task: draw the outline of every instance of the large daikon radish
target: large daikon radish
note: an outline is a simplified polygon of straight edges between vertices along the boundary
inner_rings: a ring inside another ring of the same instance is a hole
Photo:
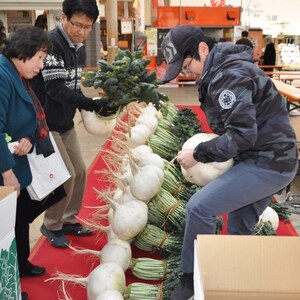
[[[97,296],[104,292],[106,290],[111,290],[111,289],[119,291],[121,293],[123,293],[125,288],[125,274],[121,266],[116,263],[112,262],[107,262],[101,264],[97,267],[90,273],[88,277],[87,290],[87,296],[88,300],[93,300],[97,298]]]
[[[132,239],[144,228],[147,223],[148,219],[148,209],[147,204],[139,200],[133,200],[120,204],[113,200],[109,200],[110,203],[113,209],[113,215],[110,221],[112,229],[115,234],[118,238],[123,240],[128,241]]]
[[[59,280],[67,282],[72,282],[78,284],[87,288],[87,300],[96,300],[98,296],[107,290],[115,290],[123,294],[125,289],[126,280],[124,271],[121,266],[116,263],[112,262],[106,262],[99,265],[86,277],[82,277],[75,275],[68,275],[60,273],[55,277],[47,279],[46,282],[48,281]]]
[[[95,250],[91,249],[77,249],[71,246],[69,246],[74,252],[76,254],[86,254],[93,255],[99,258],[100,262],[103,263],[110,262],[114,262],[121,266],[124,271],[126,271],[130,265],[131,261],[132,255],[131,247],[129,242],[116,238],[108,241],[100,251]]]
[[[143,114],[142,114],[138,117],[137,122],[139,124],[143,124],[147,126],[152,134],[156,131],[158,124],[158,119],[154,116]]]
[[[140,145],[145,144],[149,137],[150,137],[151,133],[150,129],[144,124],[137,124],[131,128],[130,132],[127,136],[127,141],[128,145],[130,148],[134,148]]]
[[[129,184],[128,186],[123,187],[122,189],[118,188],[115,193],[113,199],[114,200],[119,203],[121,204],[125,202],[127,202],[133,200],[140,200],[138,199],[132,195]]]
[[[147,203],[149,202],[151,198],[155,196],[160,190],[163,180],[164,176],[164,172],[159,167],[152,165],[148,165],[139,169],[139,171],[135,174],[130,182],[130,189],[132,194],[138,199]]]
[[[133,159],[139,167],[143,167],[149,165],[154,165],[158,167],[163,170],[164,168],[164,161],[158,154],[154,153],[144,153],[146,154],[135,155]]]
[[[201,186],[205,185],[225,172],[232,167],[233,163],[233,159],[230,159],[224,162],[217,162],[205,163],[199,162],[194,166],[185,170],[182,166],[181,169],[182,173],[189,182],[197,184]],[[193,136],[184,143],[182,147],[182,150],[190,149],[194,149],[199,144],[210,140],[214,138],[218,137],[218,135],[211,133],[210,134],[204,133],[200,133]]]
[[[132,149],[131,150],[132,155],[135,156],[136,156],[147,153],[153,153],[153,151],[151,147],[147,145],[143,145],[145,144],[141,145],[140,145]]]
[[[115,127],[117,122],[117,118],[115,117],[102,117],[94,112],[87,111],[82,109],[81,111],[81,115],[84,126],[87,131],[92,134],[97,135],[106,135],[112,132]]]
[[[277,231],[277,230],[279,226],[279,217],[277,213],[272,207],[268,206],[259,217],[259,221],[268,222],[268,221],[271,222],[272,226],[272,228],[275,230],[273,231]]]

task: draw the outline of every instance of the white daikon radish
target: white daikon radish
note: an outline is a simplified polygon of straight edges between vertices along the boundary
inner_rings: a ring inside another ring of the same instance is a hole
[[[142,154],[149,153],[153,153],[153,151],[151,147],[147,145],[140,145],[136,147],[132,149],[131,148],[131,152],[134,157]]]
[[[139,200],[134,200],[130,201],[120,204],[112,200],[108,200],[112,206],[113,210],[113,215],[111,219],[111,223],[110,224],[114,233],[115,233],[118,238],[123,240],[128,241],[132,239],[144,228],[147,223],[148,219],[148,206],[143,202]]]
[[[99,295],[97,297],[95,300],[124,300],[124,298],[121,293],[115,290],[107,290],[105,291]]]
[[[107,237],[107,241],[109,242],[113,240],[118,239],[118,237],[113,230],[112,225],[111,227],[112,218],[113,220],[114,211],[112,207],[111,206],[108,213],[108,217],[109,225],[107,226],[108,228],[107,232],[106,230]]]
[[[148,105],[144,108],[143,109],[141,114],[146,115],[156,116],[155,117],[158,115],[158,112],[156,108],[151,104]]]
[[[120,265],[123,269],[125,271],[127,270],[131,262],[132,254],[130,243],[127,241],[116,238],[111,240],[102,248],[101,253],[101,262],[114,262]]]
[[[124,271],[126,271],[130,265],[131,261],[132,255],[131,247],[129,242],[116,238],[113,239],[108,241],[100,251],[95,250],[91,249],[77,249],[71,246],[69,246],[74,252],[76,254],[89,254],[98,257],[101,263],[112,262],[114,262],[121,266]]]
[[[94,216],[92,220],[81,220],[77,215],[77,219],[101,236],[106,236],[107,240],[109,241],[115,238],[118,238],[114,232],[113,231],[110,220],[112,219],[113,215],[113,210],[108,204],[108,213],[103,216],[102,214],[98,214],[97,211],[94,214]],[[109,221],[109,225],[102,225],[101,222],[102,220],[106,220],[108,219]]]
[[[216,178],[225,172],[232,167],[233,163],[233,158],[224,162],[217,162],[205,163],[199,162],[194,166],[188,169],[181,168],[182,173],[189,182],[197,184],[201,186],[205,185],[212,180]],[[189,149],[193,149],[199,144],[210,140],[219,136],[210,132],[210,134],[204,133],[200,133],[193,136],[184,143],[181,150]]]
[[[99,265],[86,277],[81,277],[77,275],[69,275],[58,273],[56,277],[50,278],[45,280],[45,282],[50,281],[59,280],[67,282],[72,282],[78,284],[87,288],[87,300],[96,300],[98,296],[107,290],[116,290],[122,294],[124,293],[126,281],[125,274],[121,266],[116,263],[112,262],[107,262]]]
[[[149,165],[154,165],[158,167],[163,170],[164,170],[164,161],[158,154],[154,153],[145,153],[147,154],[143,154],[134,156],[134,159],[137,164],[139,167],[143,167]]]
[[[115,127],[117,122],[117,118],[108,117],[102,117],[98,115],[94,112],[87,111],[82,109],[81,111],[81,115],[85,129],[90,133],[96,135],[107,135],[113,131]]]
[[[125,287],[125,274],[121,266],[116,263],[112,262],[107,262],[101,264],[97,267],[90,273],[88,277],[87,290],[87,296],[88,300],[94,300],[102,293],[106,290],[116,290],[123,294]]]
[[[129,184],[128,186],[125,187],[121,196],[118,200],[119,203],[123,203],[134,200],[140,200],[138,199],[132,195]]]
[[[138,199],[147,203],[159,192],[163,181],[164,176],[164,172],[158,167],[153,165],[149,165],[141,168],[139,170],[133,177],[130,183],[130,189],[132,194]]]
[[[157,175],[159,179],[161,184],[163,183],[164,177],[164,171],[160,168],[154,165],[147,165],[145,166],[140,168],[140,170],[150,170],[154,171],[156,175]]]
[[[142,114],[138,117],[137,122],[139,124],[143,124],[147,126],[150,130],[152,134],[156,131],[158,124],[158,119],[154,116],[149,115],[145,114]]]
[[[149,137],[150,137],[151,133],[150,129],[145,125],[143,124],[137,124],[131,128],[130,134],[127,135],[127,141],[128,145],[130,148],[134,148],[140,145],[145,144]]]
[[[259,221],[267,222],[270,221],[275,232],[276,231],[277,231],[279,224],[279,217],[277,213],[274,209],[269,206],[268,206],[260,216],[259,219]]]

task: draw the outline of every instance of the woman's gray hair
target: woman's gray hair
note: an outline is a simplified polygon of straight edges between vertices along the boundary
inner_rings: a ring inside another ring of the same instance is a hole
[[[269,44],[269,43],[273,42],[273,40],[272,36],[267,36],[266,39],[266,43]]]

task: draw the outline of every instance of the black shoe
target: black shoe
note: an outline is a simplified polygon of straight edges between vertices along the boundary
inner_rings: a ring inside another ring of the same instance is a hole
[[[26,292],[21,292],[21,299],[24,300],[28,300],[28,293]]]
[[[70,242],[69,241],[65,236],[62,230],[50,231],[52,230],[47,229],[45,225],[43,224],[40,229],[41,233],[46,237],[51,244],[53,246],[59,248],[67,248]]]
[[[193,273],[183,273],[183,274],[180,279],[179,285],[175,288],[171,294],[170,299],[171,300],[190,300],[194,299],[194,292],[193,277]]]
[[[20,277],[28,276],[29,277],[33,277],[42,276],[45,272],[45,268],[40,266],[34,265],[28,261],[24,266],[20,266],[19,269]]]
[[[62,229],[63,233],[67,235],[82,236],[91,236],[93,233],[93,231],[91,230],[79,223],[74,223],[76,224],[64,224]]]

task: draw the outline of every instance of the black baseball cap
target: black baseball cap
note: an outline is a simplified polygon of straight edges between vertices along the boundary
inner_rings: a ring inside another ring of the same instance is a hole
[[[163,79],[162,78],[163,82],[168,82],[177,77],[180,72],[184,59],[189,55],[193,55],[198,52],[198,47],[199,43],[203,41],[210,45],[209,41],[210,39],[203,32],[201,28],[188,25],[179,25],[168,32],[161,45],[161,49],[164,56],[168,65],[166,72]]]

